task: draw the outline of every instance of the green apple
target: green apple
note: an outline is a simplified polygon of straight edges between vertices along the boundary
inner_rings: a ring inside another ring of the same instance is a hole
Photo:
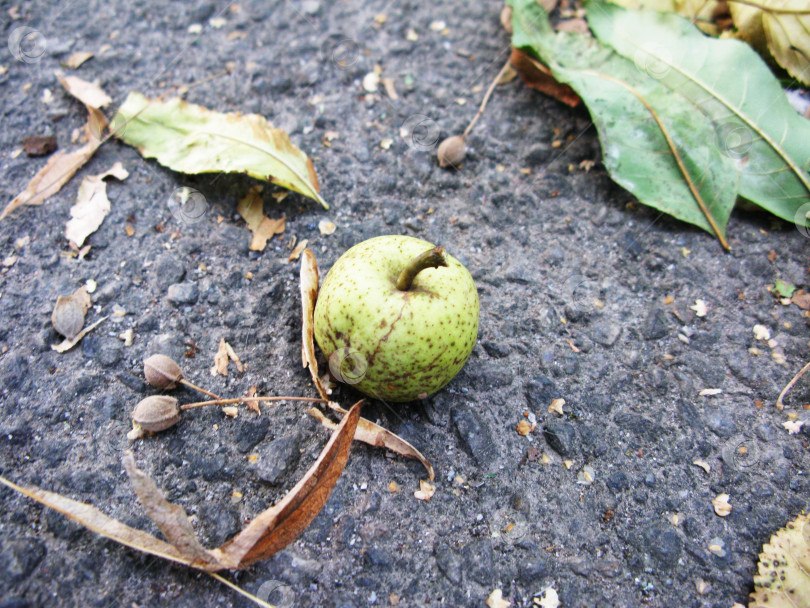
[[[402,402],[426,397],[444,387],[461,369],[471,353],[477,337],[479,313],[478,295],[471,275],[460,262],[429,242],[408,236],[388,235],[373,238],[355,245],[341,256],[327,274],[319,293],[314,313],[315,339],[329,361],[330,371],[339,380],[353,385],[367,395],[384,400]]]

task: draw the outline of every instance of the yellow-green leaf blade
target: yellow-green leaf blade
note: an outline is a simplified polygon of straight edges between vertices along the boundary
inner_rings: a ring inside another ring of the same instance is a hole
[[[154,159],[175,171],[190,174],[221,172],[245,173],[260,180],[270,181],[311,198],[329,208],[319,193],[318,180],[311,161],[300,149],[293,145],[285,132],[272,127],[264,117],[254,114],[218,113],[176,98],[165,101],[149,99],[134,91],[129,95],[111,123],[111,129],[124,142],[137,148],[144,157]]]
[[[672,93],[690,101],[696,113],[702,113],[711,121],[715,135],[714,146],[730,159],[739,177],[739,194],[785,220],[794,221],[799,208],[810,201],[810,122],[796,113],[789,104],[778,82],[764,63],[746,44],[733,40],[718,40],[706,37],[687,21],[675,15],[649,12],[639,13],[624,10],[610,3],[589,1],[587,5],[589,24],[598,39],[640,66],[655,66],[648,72]]]

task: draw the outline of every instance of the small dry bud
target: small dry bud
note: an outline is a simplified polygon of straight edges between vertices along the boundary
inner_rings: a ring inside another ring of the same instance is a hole
[[[174,425],[180,418],[180,410],[177,399],[168,396],[154,395],[141,400],[135,407],[131,415],[132,420],[143,429],[147,431],[155,432],[164,430]]]
[[[183,374],[178,364],[173,361],[170,357],[162,354],[156,354],[147,358],[144,362],[144,372],[147,382],[152,386],[160,390],[173,389],[182,378]]]
[[[441,167],[446,167],[451,166],[457,168],[463,161],[466,155],[466,145],[464,136],[451,136],[443,141],[439,146],[437,156]]]

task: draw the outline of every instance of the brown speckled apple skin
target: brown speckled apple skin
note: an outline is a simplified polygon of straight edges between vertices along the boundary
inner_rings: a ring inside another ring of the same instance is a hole
[[[357,389],[372,397],[392,402],[406,402],[432,394],[446,385],[460,370],[468,359],[477,338],[479,315],[479,299],[472,277],[465,267],[449,254],[445,254],[448,266],[423,270],[416,277],[410,290],[403,293],[396,288],[397,277],[408,262],[421,253],[435,247],[430,242],[407,236],[387,235],[369,239],[354,246],[341,256],[327,274],[319,293],[315,309],[315,339],[327,359],[334,353],[351,353],[355,361],[363,361],[367,366],[361,380],[352,382]]]

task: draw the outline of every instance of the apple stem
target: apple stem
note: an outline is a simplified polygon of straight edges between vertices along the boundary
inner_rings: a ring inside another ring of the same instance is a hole
[[[414,280],[418,273],[427,268],[435,268],[448,265],[444,255],[445,251],[443,247],[438,246],[430,250],[424,252],[412,259],[399,275],[397,282],[397,289],[401,291],[407,291],[411,289]]]

